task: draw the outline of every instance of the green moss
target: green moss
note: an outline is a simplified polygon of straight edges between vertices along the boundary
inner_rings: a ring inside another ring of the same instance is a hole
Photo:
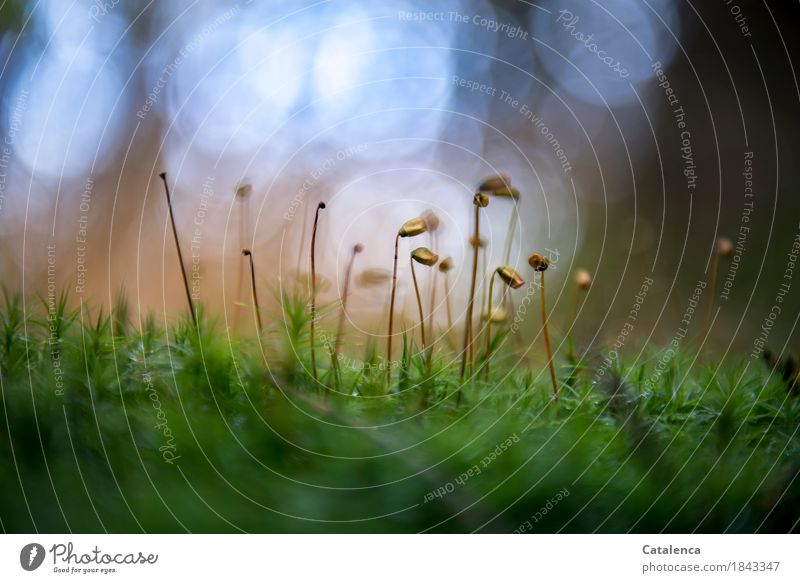
[[[163,329],[152,316],[133,319],[121,294],[110,317],[87,306],[70,311],[67,298],[27,305],[7,292],[0,310],[0,472],[7,478],[0,513],[5,531],[227,532],[246,531],[283,532],[511,532],[528,523],[532,532],[785,531],[798,528],[800,401],[760,362],[721,368],[715,363],[699,363],[687,347],[657,371],[660,351],[647,349],[645,358],[619,362],[599,377],[593,362],[560,362],[561,399],[554,404],[545,366],[525,364],[500,330],[493,342],[492,378],[484,384],[478,357],[475,378],[463,385],[463,400],[457,409],[458,354],[438,346],[429,365],[412,339],[406,336],[390,387],[375,344],[351,338],[335,371],[323,344],[316,348],[321,380],[337,390],[314,385],[309,374],[308,317],[304,297],[282,297],[283,312],[267,319],[263,333],[227,331],[200,307],[197,330],[187,318]],[[328,320],[320,321],[321,339]]]

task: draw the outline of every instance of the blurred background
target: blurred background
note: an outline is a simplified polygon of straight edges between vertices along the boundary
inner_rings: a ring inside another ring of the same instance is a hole
[[[751,350],[784,282],[791,286],[767,342],[780,348],[791,338],[798,313],[800,285],[787,270],[800,219],[796,165],[800,93],[797,76],[798,3],[748,1],[687,3],[658,0],[461,1],[369,0],[212,2],[120,0],[6,0],[0,9],[0,132],[0,278],[4,286],[28,296],[69,288],[72,300],[109,305],[124,288],[136,313],[154,312],[174,318],[186,308],[160,172],[166,172],[185,259],[199,298],[234,325],[250,301],[240,249],[252,248],[264,304],[275,303],[267,289],[286,285],[308,270],[310,223],[318,201],[329,205],[320,217],[318,272],[330,283],[321,300],[335,301],[353,244],[366,246],[355,269],[390,269],[395,232],[404,221],[431,209],[441,218],[436,251],[453,257],[454,308],[460,316],[468,288],[472,193],[483,177],[505,172],[521,193],[511,261],[529,280],[528,255],[538,249],[553,260],[548,293],[556,325],[566,326],[574,301],[573,271],[585,267],[595,278],[580,315],[582,342],[617,337],[646,278],[653,279],[633,332],[644,340],[664,341],[676,335],[698,281],[708,281],[717,237],[728,236],[736,247],[733,257],[720,259],[715,302],[721,309],[712,329],[716,344]],[[514,200],[493,198],[482,217],[489,269],[500,262]],[[382,322],[389,289],[355,288],[352,319],[365,327]],[[400,261],[400,302],[414,318],[407,260]],[[699,315],[692,321],[692,333],[701,333]]]

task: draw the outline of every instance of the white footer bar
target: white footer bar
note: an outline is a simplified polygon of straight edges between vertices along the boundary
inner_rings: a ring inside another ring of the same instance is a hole
[[[0,535],[0,581],[175,581],[198,576],[204,582],[220,576],[231,582],[257,580],[261,581],[384,582],[420,583],[430,581],[576,581],[579,577],[594,581],[763,581],[800,581],[799,538],[783,535],[340,535]]]

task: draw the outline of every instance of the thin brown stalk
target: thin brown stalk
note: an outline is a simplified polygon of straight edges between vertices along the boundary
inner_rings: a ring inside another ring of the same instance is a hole
[[[408,220],[404,223],[398,231],[395,239],[391,296],[389,312],[389,329],[387,343],[387,382],[391,381],[391,369],[393,325],[394,308],[396,295],[397,273],[397,269],[399,242],[400,238],[415,237],[427,231],[429,227],[423,218],[419,217]]]
[[[254,262],[251,250],[247,249],[243,249],[242,254],[249,258],[251,277],[251,282],[252,294],[259,333],[263,330],[260,308],[258,300],[255,274],[254,267]]]
[[[194,326],[197,327],[197,320],[193,303],[187,276],[185,270],[183,258],[175,223],[173,210],[170,193],[166,177],[166,171],[159,174],[164,184],[167,202],[168,203],[169,215],[176,247],[184,285],[186,295],[190,313]]]
[[[247,217],[249,217],[249,200],[247,197],[241,198],[237,196],[237,200],[239,200],[240,215],[239,222],[239,245],[241,249],[245,249],[248,229],[247,224]],[[239,273],[236,300],[238,302],[242,301],[244,293],[244,270],[241,261],[239,264]],[[234,327],[238,327],[241,311],[237,305],[234,316]]]
[[[320,202],[316,210],[312,233],[310,253],[311,275],[311,310],[310,337],[311,355],[313,376],[315,383],[318,382],[318,379],[315,356],[315,332],[316,310],[316,279],[315,256],[315,248],[317,231],[319,215],[319,211],[326,208],[325,202]]]
[[[509,266],[505,265],[497,268],[491,274],[490,279],[486,317],[487,321],[485,333],[486,337],[485,346],[485,358],[484,377],[487,382],[489,375],[491,351],[491,325],[495,316],[495,312],[493,304],[493,291],[495,276],[498,275],[505,284],[512,289],[518,289],[526,283],[518,272]]]
[[[475,223],[474,240],[476,243],[473,247],[473,260],[472,277],[466,315],[466,320],[460,374],[461,381],[463,381],[466,370],[466,364],[468,359],[470,347],[472,343],[472,320],[474,305],[476,284],[477,278],[479,242],[480,236],[479,226],[480,212],[480,206],[475,204]],[[461,396],[461,388],[459,387],[456,400],[456,405],[460,404]]]

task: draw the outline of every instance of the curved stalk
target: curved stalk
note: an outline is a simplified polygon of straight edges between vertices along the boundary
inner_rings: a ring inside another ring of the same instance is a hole
[[[252,252],[248,249],[243,249],[241,253],[249,258],[251,277],[251,284],[254,307],[256,314],[259,333],[261,332],[263,328],[258,299],[256,285],[256,281],[254,269],[254,262]]]
[[[396,292],[397,272],[398,250],[399,246],[400,234],[398,233],[395,241],[391,296],[389,312],[389,325],[387,345],[387,381],[390,381],[391,377],[392,340],[393,334],[393,320]]]
[[[310,337],[311,355],[313,376],[315,383],[318,382],[318,379],[315,356],[315,332],[316,310],[316,281],[315,258],[315,246],[319,215],[319,211],[326,207],[325,202],[320,202],[316,210],[312,233],[310,254],[311,274],[311,310]]]
[[[166,171],[159,174],[164,184],[167,202],[168,203],[169,215],[176,247],[182,276],[186,295],[190,313],[195,328],[197,328],[197,319],[185,270],[184,263],[175,222],[170,193],[166,177]]]

